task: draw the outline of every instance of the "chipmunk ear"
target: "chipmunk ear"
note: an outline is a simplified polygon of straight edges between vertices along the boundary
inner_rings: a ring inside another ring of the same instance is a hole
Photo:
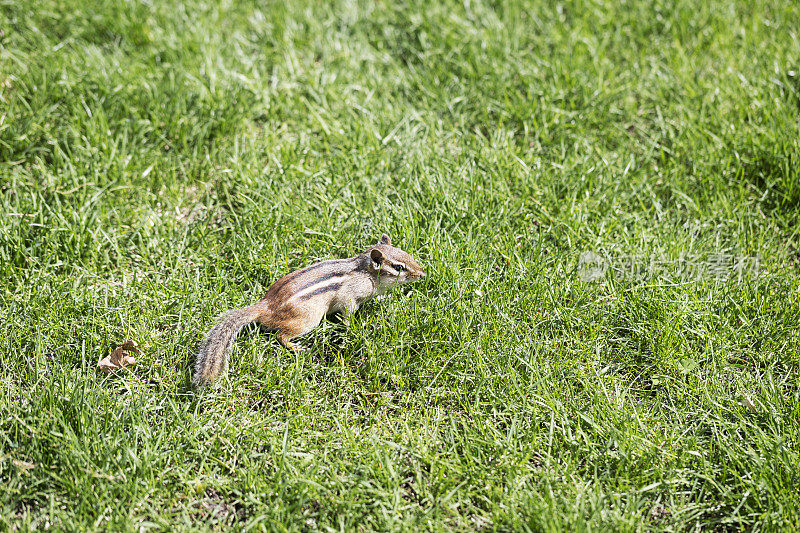
[[[387,245],[391,245],[391,241],[388,235],[383,233],[380,239],[377,244]]]
[[[370,253],[370,260],[371,258],[373,268],[377,270],[381,265],[384,258],[383,254],[380,250],[376,249],[372,249]]]

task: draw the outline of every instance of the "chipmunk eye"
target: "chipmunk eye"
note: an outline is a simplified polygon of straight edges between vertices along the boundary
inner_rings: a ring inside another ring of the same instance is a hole
[[[405,268],[404,266],[399,264],[396,264],[392,266],[399,272],[401,272],[405,270]]]

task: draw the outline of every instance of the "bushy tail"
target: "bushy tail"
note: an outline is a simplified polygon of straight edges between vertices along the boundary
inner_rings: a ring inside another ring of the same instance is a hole
[[[201,387],[214,380],[228,371],[229,356],[236,336],[244,326],[254,321],[261,314],[261,309],[257,306],[251,306],[230,311],[220,317],[215,325],[210,330],[201,345],[196,359],[193,377],[192,381],[196,387]]]

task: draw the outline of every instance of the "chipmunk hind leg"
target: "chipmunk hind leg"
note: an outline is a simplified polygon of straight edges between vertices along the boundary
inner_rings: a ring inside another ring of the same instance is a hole
[[[292,316],[274,323],[275,327],[278,331],[277,337],[280,343],[289,350],[298,351],[306,348],[292,340],[308,333],[316,327],[322,320],[323,314],[312,309],[303,309],[299,310],[295,309],[292,314]]]

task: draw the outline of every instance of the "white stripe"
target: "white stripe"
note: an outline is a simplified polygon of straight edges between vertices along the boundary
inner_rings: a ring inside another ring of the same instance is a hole
[[[301,298],[302,296],[320,288],[325,287],[331,284],[340,282],[348,277],[347,275],[339,275],[327,279],[314,284],[292,295],[291,299]]]
[[[392,276],[398,276],[399,272],[394,268],[394,263],[387,262],[381,266],[381,271],[388,274]],[[395,264],[402,265],[402,263],[395,263]]]

